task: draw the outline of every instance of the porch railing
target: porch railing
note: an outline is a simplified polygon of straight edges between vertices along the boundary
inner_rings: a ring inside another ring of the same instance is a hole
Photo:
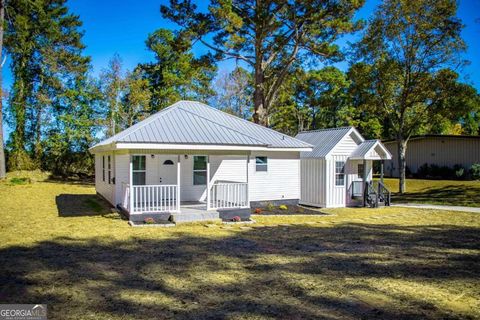
[[[131,214],[149,212],[174,212],[179,210],[179,204],[177,200],[177,185],[135,185],[131,186],[126,184],[123,191],[124,196],[123,205]]]
[[[211,185],[210,190],[210,208],[213,209],[241,208],[245,208],[249,207],[248,200],[248,183],[244,182],[219,182]]]

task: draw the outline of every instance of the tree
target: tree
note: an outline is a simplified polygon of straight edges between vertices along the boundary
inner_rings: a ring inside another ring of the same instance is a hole
[[[158,111],[181,99],[191,99],[205,101],[214,94],[210,86],[216,72],[216,67],[213,62],[211,55],[204,55],[199,57],[195,57],[192,51],[192,43],[190,39],[186,37],[181,33],[173,33],[172,31],[164,29],[159,29],[148,37],[146,42],[147,46],[155,55],[155,62],[140,64],[137,71],[141,73],[143,78],[148,80],[149,86],[151,93],[151,111]]]
[[[142,78],[137,69],[136,71],[127,73],[125,81],[125,93],[124,93],[120,109],[120,117],[122,120],[120,124],[121,128],[125,129],[142,120],[151,114],[150,105],[151,97],[151,93],[148,80]]]
[[[253,118],[256,123],[268,126],[268,115],[270,107],[275,104],[280,89],[299,61],[303,62],[325,60],[334,61],[339,59],[341,55],[335,41],[343,34],[356,30],[361,24],[352,21],[353,15],[363,4],[363,0],[327,1],[314,0],[306,1],[252,0],[212,1],[208,13],[198,12],[196,6],[189,0],[171,0],[169,6],[161,6],[162,16],[178,24],[182,28],[179,34],[183,38],[199,41],[213,53],[217,59],[237,59],[253,70],[254,94],[253,102],[254,108]]]
[[[213,105],[222,110],[244,119],[249,118],[251,114],[252,100],[252,77],[250,73],[241,67],[236,67],[232,72],[221,74],[215,82],[215,90],[216,94],[213,99]]]
[[[122,69],[122,62],[120,57],[117,53],[109,62],[108,67],[101,72],[100,81],[104,98],[105,117],[106,133],[107,137],[110,137],[114,135],[121,129],[119,124],[120,118],[120,106],[123,92],[125,88],[125,80]]]
[[[49,138],[43,135],[49,130],[45,126],[52,121],[50,114],[57,112],[60,105],[58,101],[64,92],[75,89],[73,84],[88,71],[90,59],[81,55],[84,46],[81,40],[82,34],[78,29],[81,25],[79,17],[70,13],[65,5],[66,0],[40,0],[35,2],[22,0],[9,0],[8,21],[5,37],[5,47],[10,59],[14,81],[9,102],[9,111],[14,124],[14,128],[9,145],[10,149],[9,164],[9,169],[29,169],[38,167],[42,157],[43,146],[40,141]]]
[[[4,28],[5,20],[4,22],[5,6],[5,0],[0,0],[0,179],[4,179],[6,176],[6,163],[4,147],[3,126],[3,77],[2,79],[3,71],[3,42]]]
[[[358,56],[366,63],[363,81],[358,81],[370,95],[371,100],[370,107],[374,108],[373,112],[389,120],[390,133],[398,142],[400,177],[399,189],[401,193],[405,192],[406,154],[408,139],[421,126],[428,122],[432,114],[450,113],[448,105],[442,104],[453,81],[451,72],[442,69],[460,62],[459,55],[466,47],[460,35],[463,25],[456,16],[457,2],[453,0],[424,0],[420,1],[396,0],[385,0],[379,7],[369,25],[365,35],[358,45]]]

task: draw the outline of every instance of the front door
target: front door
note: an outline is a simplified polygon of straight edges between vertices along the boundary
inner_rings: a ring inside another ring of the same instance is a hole
[[[177,184],[176,178],[177,174],[177,169],[176,165],[177,161],[177,156],[169,155],[158,155],[159,175],[159,184],[164,185],[172,185]]]

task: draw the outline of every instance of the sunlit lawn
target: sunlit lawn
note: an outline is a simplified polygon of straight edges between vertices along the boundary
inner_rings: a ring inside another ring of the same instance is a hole
[[[260,318],[300,319],[317,318],[337,319],[404,318],[480,318],[480,215],[468,213],[396,208],[325,210],[332,216],[255,217],[258,223],[250,226],[231,226],[196,224],[165,228],[133,228],[107,209],[95,195],[93,186],[51,182],[38,182],[24,185],[0,184],[0,303],[48,303],[50,319],[161,319],[166,318],[217,319]]]
[[[480,207],[480,181],[464,181],[442,180],[407,179],[406,187],[407,191],[404,195],[394,194],[393,199],[393,203],[421,203],[447,205],[467,206]],[[386,186],[394,193],[398,193],[398,179],[385,179]]]

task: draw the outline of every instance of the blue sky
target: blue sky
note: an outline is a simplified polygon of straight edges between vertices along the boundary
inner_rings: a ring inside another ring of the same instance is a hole
[[[175,24],[161,18],[159,8],[162,3],[168,3],[168,0],[119,0],[115,1],[109,0],[69,0],[67,4],[72,12],[78,14],[83,22],[84,42],[87,47],[84,53],[92,57],[93,74],[97,74],[107,66],[109,60],[116,52],[120,55],[126,68],[131,69],[138,63],[152,60],[153,56],[145,47],[145,41],[149,33],[159,28],[176,28]],[[463,36],[469,47],[465,57],[472,62],[462,72],[463,80],[474,85],[480,92],[480,21],[474,22],[480,19],[480,0],[461,0],[458,15],[466,26],[463,32]],[[367,0],[365,6],[358,12],[357,17],[366,19],[370,17],[378,3],[378,0]],[[232,69],[234,61],[222,62],[219,67],[220,71]],[[5,87],[8,88],[11,83],[11,76],[7,69],[5,75]],[[352,41],[354,37],[348,36],[341,42]],[[348,64],[340,63],[339,68],[345,68]],[[197,53],[201,54],[202,48],[196,48]],[[197,1],[205,6],[206,1]]]

